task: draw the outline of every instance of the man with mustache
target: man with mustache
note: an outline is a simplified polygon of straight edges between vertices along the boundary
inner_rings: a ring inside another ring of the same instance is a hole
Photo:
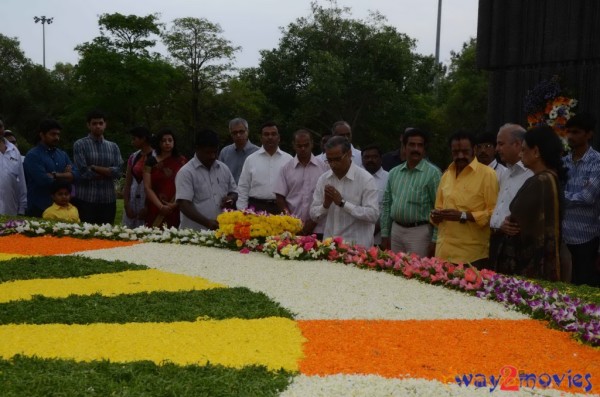
[[[196,230],[218,230],[217,216],[225,209],[232,209],[237,198],[237,186],[233,176],[226,164],[217,159],[219,140],[217,133],[207,129],[197,133],[195,145],[195,156],[180,169],[175,178],[176,190],[176,199],[180,209],[180,229],[190,228]]]
[[[238,187],[239,197],[237,203],[237,209],[242,210],[250,208],[274,214],[279,214],[280,212],[276,202],[276,196],[274,192],[274,185],[279,175],[280,169],[293,157],[279,148],[280,136],[277,125],[273,122],[266,122],[261,127],[261,137],[262,147],[257,151],[251,154],[244,163],[240,177]]]
[[[388,172],[382,168],[382,156],[381,149],[374,143],[363,148],[361,155],[363,166],[374,178],[377,186],[378,194],[379,211],[382,212],[383,198],[388,179]],[[381,215],[380,218],[375,225],[374,238],[374,245],[381,245]]]
[[[431,213],[431,221],[438,226],[438,232],[435,256],[453,263],[470,263],[478,268],[486,267],[489,253],[490,219],[495,206],[498,194],[498,183],[496,174],[493,169],[480,163],[474,155],[475,140],[472,134],[460,131],[452,135],[449,140],[453,161],[446,171],[442,176],[436,195],[435,208]]]
[[[316,234],[321,240],[324,228],[324,219],[318,223],[314,222],[310,217],[310,206],[318,178],[329,169],[325,162],[312,154],[313,145],[312,131],[303,128],[293,132],[293,146],[296,156],[285,164],[280,170],[279,175],[274,184],[274,190],[277,204],[281,212],[288,213],[301,219],[303,223],[303,228],[298,234],[307,235]]]
[[[27,204],[27,191],[23,169],[23,165],[21,161],[21,155],[17,147],[7,140],[4,136],[4,123],[0,120],[0,211],[0,215],[24,215]]]
[[[426,132],[416,128],[411,128],[405,132],[402,139],[407,161],[393,168],[390,172],[384,195],[381,223],[382,227],[382,247],[397,252],[414,253],[422,257],[433,255],[434,247],[432,241],[433,228],[429,221],[429,215],[435,204],[436,193],[441,177],[441,173],[439,169],[425,158],[429,135]]]
[[[503,164],[499,163],[496,157],[496,144],[497,140],[495,135],[490,133],[483,133],[476,136],[475,154],[479,162],[486,165],[495,170],[499,181],[503,173],[506,172],[506,168]]]
[[[62,127],[57,121],[48,119],[41,122],[38,131],[39,143],[27,153],[23,165],[27,183],[27,207],[26,216],[42,217],[43,212],[53,204],[52,193],[56,184],[71,184],[79,174],[65,151],[58,148]]]

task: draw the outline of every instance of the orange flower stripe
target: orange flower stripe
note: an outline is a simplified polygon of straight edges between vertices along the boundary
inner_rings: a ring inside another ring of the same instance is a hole
[[[139,244],[135,241],[119,241],[96,239],[85,239],[69,237],[56,237],[47,235],[38,237],[29,237],[18,234],[7,235],[0,237],[0,245],[3,253],[11,254],[32,255],[50,255],[69,254],[81,251],[112,248],[128,246]]]
[[[534,320],[423,320],[396,321],[386,320],[368,321],[364,320],[311,320],[297,321],[307,341],[304,346],[305,358],[299,363],[302,374],[323,376],[339,374],[373,374],[389,378],[419,378],[455,384],[455,375],[472,374],[498,375],[502,367],[510,365],[526,373],[547,374],[590,373],[593,380],[600,379],[600,350],[575,342],[567,333],[550,329],[542,322]],[[560,388],[568,391],[567,381]]]

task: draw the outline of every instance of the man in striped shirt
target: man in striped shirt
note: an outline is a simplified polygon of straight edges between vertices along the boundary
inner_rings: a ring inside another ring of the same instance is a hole
[[[568,171],[568,178],[565,188],[565,206],[562,226],[563,238],[572,256],[572,282],[577,285],[586,284],[594,286],[600,286],[600,277],[596,264],[600,242],[600,154],[590,146],[596,121],[589,113],[579,113],[566,122],[567,137],[571,152],[563,158],[563,162]]]
[[[406,162],[392,169],[389,173],[388,180],[383,199],[383,213],[381,219],[381,225],[382,247],[398,252],[415,253],[420,256],[432,256],[434,251],[432,241],[433,228],[429,221],[430,212],[435,206],[436,193],[441,177],[441,173],[439,169],[424,158],[428,142],[428,136],[424,131],[414,128],[404,133],[402,138],[406,153]]]
[[[87,136],[75,142],[73,148],[73,157],[76,167],[80,172],[80,178],[77,182],[75,189],[75,198],[74,203],[79,211],[81,221],[98,224],[113,224],[116,212],[116,194],[114,181],[122,175],[123,160],[118,145],[105,139],[104,132],[106,127],[105,116],[101,111],[94,110],[87,114],[87,126],[90,132]]]

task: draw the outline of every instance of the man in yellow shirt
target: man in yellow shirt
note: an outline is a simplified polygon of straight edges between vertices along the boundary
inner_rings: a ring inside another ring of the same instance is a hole
[[[488,256],[490,228],[489,223],[496,203],[498,192],[498,184],[496,174],[492,168],[478,162],[474,154],[474,147],[475,139],[471,134],[463,132],[456,132],[449,139],[453,162],[442,176],[436,195],[435,209],[431,212],[431,221],[438,226],[438,232],[435,256],[449,261],[453,263],[470,263],[479,268],[485,268]]]

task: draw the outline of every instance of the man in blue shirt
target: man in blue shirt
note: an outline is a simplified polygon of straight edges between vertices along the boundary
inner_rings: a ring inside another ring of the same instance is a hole
[[[595,119],[590,114],[580,113],[569,119],[566,124],[567,136],[571,152],[563,158],[563,162],[568,171],[568,178],[565,188],[565,207],[562,225],[563,239],[572,255],[572,282],[577,285],[586,284],[594,286],[600,286],[600,275],[596,266],[600,241],[600,154],[591,147],[590,143],[593,137],[593,132],[595,125]]]
[[[57,121],[48,119],[41,122],[39,128],[39,143],[27,153],[23,164],[27,185],[27,206],[26,215],[34,217],[41,217],[44,210],[53,204],[51,193],[54,186],[58,183],[72,183],[79,174],[66,153],[57,147],[60,139],[60,135],[62,127]]]

